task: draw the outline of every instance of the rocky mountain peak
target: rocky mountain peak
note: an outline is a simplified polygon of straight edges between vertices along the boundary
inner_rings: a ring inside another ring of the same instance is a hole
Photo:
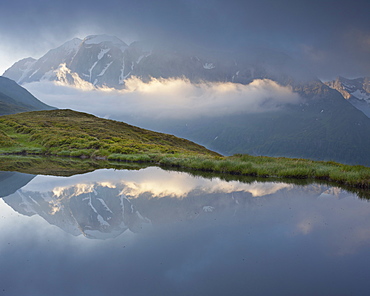
[[[363,78],[349,79],[340,76],[335,79],[336,80],[325,82],[326,85],[336,90],[341,93],[344,98],[346,99],[353,105],[364,113],[370,118],[370,78],[368,77]]]

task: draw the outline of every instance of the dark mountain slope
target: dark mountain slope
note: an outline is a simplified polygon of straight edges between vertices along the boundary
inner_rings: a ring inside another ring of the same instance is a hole
[[[19,189],[21,188],[31,181],[35,176],[35,175],[28,174],[16,172],[4,172],[0,171],[0,197],[4,197],[9,195],[15,192]]]
[[[43,103],[37,99],[30,93],[24,88],[20,86],[12,80],[8,78],[0,76],[0,115],[12,114],[22,112],[38,110],[50,110],[56,109]]]

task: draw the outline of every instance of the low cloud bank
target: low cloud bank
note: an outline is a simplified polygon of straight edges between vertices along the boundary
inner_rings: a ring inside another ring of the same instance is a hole
[[[185,79],[153,79],[147,83],[138,78],[134,77],[127,80],[125,89],[119,90],[105,88],[93,90],[89,90],[48,82],[38,82],[25,85],[28,90],[40,100],[50,105],[60,108],[67,108],[90,113],[107,118],[115,118],[127,115],[137,117],[146,117],[162,119],[188,119],[207,116],[208,117],[230,115],[241,113],[254,113],[276,111],[286,104],[296,104],[300,102],[300,96],[292,92],[291,88],[282,86],[273,81],[265,79],[258,79],[247,85],[228,83],[205,82],[196,85]]]

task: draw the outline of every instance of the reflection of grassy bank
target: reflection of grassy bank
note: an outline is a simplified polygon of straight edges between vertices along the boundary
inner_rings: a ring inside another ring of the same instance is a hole
[[[232,181],[238,181],[244,183],[263,182],[280,182],[297,185],[303,186],[310,185],[314,183],[316,184],[325,185],[333,187],[337,187],[353,193],[357,195],[361,198],[370,200],[370,190],[368,189],[349,186],[343,184],[339,184],[335,182],[331,182],[327,180],[307,178],[305,179],[289,178],[267,177],[258,177],[247,175],[240,175],[220,173],[202,171],[182,168],[170,167],[162,167],[162,169],[173,171],[186,172],[193,176],[197,176],[209,179],[218,178],[227,182]]]
[[[131,169],[138,169],[150,166],[160,166],[164,168],[190,172],[196,174],[205,174],[211,176],[222,176],[223,179],[238,180],[245,177],[273,180],[290,180],[304,184],[314,181],[327,183],[332,182],[350,188],[357,188],[364,189],[370,192],[370,168],[361,166],[352,166],[331,162],[322,162],[298,159],[263,157],[255,157],[247,155],[238,155],[227,157],[193,156],[184,156],[180,154],[149,154],[127,155],[116,154],[111,156],[109,160],[80,159],[67,157],[5,156],[0,157],[0,170],[13,171],[18,171],[36,174],[70,175],[91,171],[102,168]]]
[[[97,169],[109,168],[120,169],[132,169],[136,170],[150,166],[150,164],[108,162],[103,160],[96,161],[91,159],[85,159],[57,157],[26,156],[20,156],[8,155],[6,156],[0,156],[0,171],[15,171],[25,173],[46,175],[67,176],[71,176],[77,174],[81,174],[93,171]]]

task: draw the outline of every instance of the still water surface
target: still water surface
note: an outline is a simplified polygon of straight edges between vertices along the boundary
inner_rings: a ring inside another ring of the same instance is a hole
[[[99,170],[91,173],[69,177],[39,176],[6,172],[0,173],[0,289],[0,295],[125,295],[129,296],[142,295],[370,295],[370,203],[336,187],[315,184],[304,186],[273,182],[260,182],[244,183],[194,177],[186,173],[164,171],[158,168],[148,168],[138,171]]]

